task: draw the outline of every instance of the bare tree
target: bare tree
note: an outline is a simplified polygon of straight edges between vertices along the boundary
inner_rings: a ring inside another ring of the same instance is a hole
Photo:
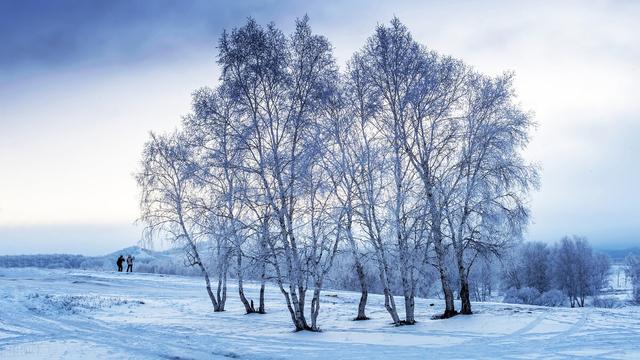
[[[581,307],[585,307],[585,300],[587,296],[597,295],[602,288],[607,284],[610,267],[608,260],[594,253],[586,238],[576,236],[571,237],[564,237],[556,246],[554,250],[554,275],[555,285],[564,292],[569,299],[571,307],[577,306]]]
[[[480,256],[478,260],[474,262],[473,267],[470,267],[469,275],[470,291],[475,301],[490,301],[493,294],[493,290],[497,288],[499,272],[497,258],[494,256]]]
[[[446,266],[446,246],[443,232],[444,222],[442,204],[447,198],[439,190],[440,177],[444,175],[451,163],[450,151],[455,146],[452,135],[454,130],[446,118],[448,107],[459,96],[455,88],[461,76],[455,66],[448,70],[446,79],[451,83],[446,87],[436,81],[429,75],[438,74],[439,69],[434,69],[431,63],[435,57],[414,41],[406,27],[395,17],[389,26],[378,26],[375,33],[368,41],[361,53],[363,72],[378,96],[381,110],[375,118],[379,129],[384,132],[393,155],[396,194],[401,196],[396,203],[396,224],[403,224],[398,210],[402,208],[407,195],[407,187],[401,182],[406,181],[412,176],[408,164],[420,180],[422,188],[418,193],[423,199],[421,212],[429,217],[429,241],[433,241],[441,283],[445,297],[445,317],[454,315],[453,291],[449,282]],[[395,226],[401,253],[405,253],[407,248],[404,244],[401,227]],[[400,265],[404,268],[402,274],[408,274],[407,265]],[[401,264],[409,263],[401,259]],[[409,285],[406,290],[410,293]]]
[[[304,221],[304,215],[298,207],[299,200],[310,190],[305,187],[304,180],[321,153],[321,140],[317,138],[320,116],[326,104],[326,94],[337,82],[337,68],[331,52],[331,46],[325,37],[312,34],[307,17],[297,21],[295,33],[289,39],[271,23],[265,29],[251,19],[242,27],[222,36],[219,47],[219,62],[223,69],[222,79],[229,88],[236,106],[239,123],[243,125],[241,142],[247,154],[243,167],[251,178],[252,185],[258,187],[262,193],[261,200],[270,207],[280,234],[278,244],[272,243],[270,248],[275,259],[276,280],[285,299],[296,330],[313,330],[306,322],[305,311],[306,276],[303,268],[306,261],[302,239],[297,230],[299,223]],[[277,251],[280,245],[283,252]]]
[[[379,106],[373,89],[364,77],[364,69],[362,57],[356,55],[352,60],[349,70],[350,85],[353,90],[352,107],[355,126],[353,139],[351,145],[353,149],[354,163],[352,170],[356,172],[352,177],[355,186],[356,208],[357,221],[362,229],[367,244],[372,247],[385,300],[385,307],[396,326],[401,324],[391,286],[391,267],[389,250],[384,235],[388,225],[383,217],[384,209],[383,205],[385,195],[383,190],[388,182],[384,175],[385,171],[385,165],[386,149],[381,131],[374,126],[373,115],[379,111]]]
[[[385,134],[392,154],[396,200],[396,227],[401,265],[400,269],[406,292],[410,293],[410,272],[403,254],[407,254],[406,235],[425,227],[419,224],[409,225],[410,231],[401,230],[409,224],[399,212],[411,198],[412,170],[421,184],[421,189],[414,194],[421,199],[421,204],[408,213],[415,212],[428,219],[428,243],[432,242],[445,300],[445,318],[456,314],[447,268],[447,239],[451,242],[459,280],[463,314],[470,314],[471,310],[468,276],[470,266],[478,254],[498,251],[526,225],[528,213],[524,202],[528,189],[537,182],[535,169],[523,161],[519,153],[528,141],[529,117],[514,105],[510,74],[493,79],[473,73],[461,62],[427,50],[415,42],[406,28],[398,19],[392,19],[390,26],[378,26],[375,33],[361,52],[363,71],[379,98],[381,109],[375,116],[378,126]],[[411,172],[405,165],[411,164]]]
[[[203,248],[214,235],[212,218],[203,215],[200,203],[208,197],[197,198],[197,195],[207,194],[197,184],[195,175],[196,169],[191,160],[192,153],[180,134],[176,133],[166,136],[158,136],[152,133],[151,138],[147,143],[143,152],[142,169],[135,177],[142,191],[141,204],[141,219],[146,225],[146,233],[150,237],[154,234],[165,234],[173,242],[183,246],[188,265],[199,267],[205,279],[206,289],[215,311],[223,311],[226,299],[226,281],[220,275],[216,295],[212,290],[208,265],[203,256]],[[219,274],[226,274],[226,254],[218,241],[218,265]]]
[[[640,303],[640,256],[632,254],[626,257],[625,262],[626,267],[625,270],[625,276],[631,278],[633,289],[632,300],[637,303]]]
[[[545,243],[539,242],[525,242],[516,248],[514,252],[508,256],[507,262],[505,268],[504,280],[503,281],[506,289],[511,288],[519,289],[525,287],[535,288],[541,293],[549,290],[553,287],[552,280],[553,272],[552,265],[552,251]]]
[[[471,314],[471,306],[468,279],[469,268],[478,253],[499,255],[507,246],[509,241],[519,239],[528,221],[528,210],[526,204],[526,195],[531,188],[537,186],[537,170],[522,159],[521,152],[528,142],[528,133],[532,124],[529,116],[514,105],[511,74],[490,78],[478,74],[468,73],[464,84],[466,88],[460,100],[463,115],[459,125],[457,140],[457,164],[450,181],[444,183],[449,198],[445,209],[456,260],[460,284],[461,314]],[[466,251],[471,251],[470,256],[465,256]]]
[[[253,231],[253,237],[254,241],[251,247],[253,251],[250,251],[252,259],[259,269],[260,288],[259,295],[259,303],[257,312],[261,314],[266,314],[265,301],[265,292],[266,282],[268,278],[267,266],[270,262],[271,254],[269,250],[269,244],[271,243],[273,236],[270,230],[271,216],[269,207],[255,202],[250,199],[244,198],[248,200],[247,205],[254,215],[254,220],[250,226]]]
[[[317,320],[320,310],[320,296],[325,276],[331,268],[336,255],[343,233],[343,218],[347,209],[336,203],[336,189],[327,178],[331,167],[326,163],[316,163],[308,174],[307,180],[310,191],[306,201],[308,234],[309,239],[306,246],[307,257],[309,262],[308,271],[313,281],[314,286],[311,304],[311,330],[319,331]]]
[[[333,97],[327,110],[327,116],[329,120],[328,133],[332,135],[330,143],[327,147],[327,162],[330,169],[328,172],[332,185],[336,190],[335,197],[339,205],[343,210],[343,224],[340,224],[342,230],[352,257],[360,288],[360,299],[358,305],[357,315],[353,320],[367,320],[366,309],[369,289],[364,268],[364,255],[355,233],[355,213],[357,209],[357,196],[356,191],[359,173],[358,152],[363,150],[357,146],[358,140],[357,122],[354,122],[352,116],[358,118],[357,113],[363,110],[358,106],[364,106],[357,101],[358,95],[358,85],[347,82],[349,87],[347,91],[336,92]],[[353,94],[346,93],[349,90],[354,90]],[[347,99],[351,99],[353,103],[349,104]]]
[[[194,148],[197,160],[196,164],[199,169],[200,181],[210,187],[217,200],[215,208],[211,209],[219,219],[221,223],[220,236],[224,237],[231,245],[235,259],[235,273],[238,283],[238,289],[239,297],[245,308],[246,313],[257,312],[245,295],[243,283],[244,268],[243,263],[243,246],[250,234],[247,223],[249,214],[245,199],[247,195],[248,179],[245,173],[241,171],[245,154],[238,141],[240,135],[234,125],[234,108],[228,89],[224,85],[215,90],[204,88],[194,92],[193,112],[184,119],[184,127]]]

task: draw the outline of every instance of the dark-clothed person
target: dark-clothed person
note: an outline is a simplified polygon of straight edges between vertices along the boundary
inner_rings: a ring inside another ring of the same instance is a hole
[[[117,260],[117,266],[118,272],[122,272],[123,268],[123,264],[125,260],[123,256],[121,255],[120,255]]]

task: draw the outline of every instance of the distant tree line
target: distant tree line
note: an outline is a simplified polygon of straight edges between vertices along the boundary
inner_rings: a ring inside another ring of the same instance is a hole
[[[48,268],[83,268],[88,258],[81,255],[57,254],[44,254],[42,255],[10,255],[0,256],[0,267],[11,268],[31,267]]]

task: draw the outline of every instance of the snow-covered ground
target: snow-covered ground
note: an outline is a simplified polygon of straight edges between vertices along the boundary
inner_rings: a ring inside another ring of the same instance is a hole
[[[323,333],[294,332],[280,293],[274,286],[267,289],[267,315],[244,315],[234,285],[230,286],[226,312],[213,313],[201,279],[189,277],[87,271],[24,269],[0,269],[0,359],[154,359],[269,358],[307,359],[442,358],[488,359],[505,358],[583,358],[640,359],[640,307],[629,306],[617,309],[585,309],[553,308],[495,303],[474,303],[475,316],[460,316],[446,320],[430,320],[430,316],[443,309],[440,300],[417,299],[417,326],[391,327],[380,295],[369,296],[368,314],[374,319],[362,322],[352,321],[358,296],[355,292],[324,291],[320,321]],[[248,296],[257,299],[257,287],[248,283]]]

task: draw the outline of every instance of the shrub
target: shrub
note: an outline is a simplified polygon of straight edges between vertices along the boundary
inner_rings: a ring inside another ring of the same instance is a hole
[[[536,301],[536,305],[555,307],[561,306],[565,305],[566,301],[566,297],[561,290],[554,289],[545,292],[539,296]]]
[[[607,308],[619,308],[623,306],[623,303],[617,299],[613,297],[594,297],[592,305],[594,306],[592,307]]]
[[[506,292],[504,297],[503,302],[521,304],[535,304],[537,299],[540,295],[540,293],[536,288],[525,287],[520,289],[510,289]]]

